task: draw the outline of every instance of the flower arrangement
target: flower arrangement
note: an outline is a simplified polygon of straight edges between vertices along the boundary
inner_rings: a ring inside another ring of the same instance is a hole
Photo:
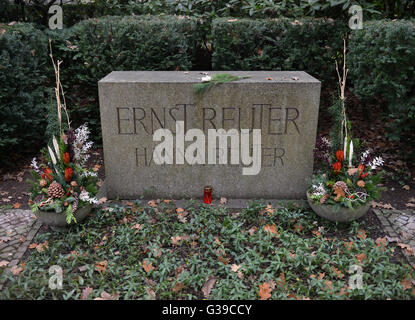
[[[327,204],[338,205],[351,208],[359,206],[367,203],[373,199],[378,199],[382,188],[377,185],[380,184],[383,172],[377,172],[384,162],[381,157],[375,157],[372,150],[368,149],[359,156],[353,152],[353,140],[348,144],[348,148],[343,149],[332,149],[332,143],[325,137],[319,137],[314,151],[317,159],[321,159],[323,168],[320,173],[314,175],[308,191],[311,199],[317,204]],[[332,150],[330,153],[326,150]]]
[[[52,136],[51,140],[45,149],[41,151],[42,155],[42,161],[39,165],[37,158],[33,158],[31,165],[32,169],[31,174],[34,180],[28,180],[31,184],[31,194],[29,203],[33,212],[53,212],[57,214],[66,214],[66,223],[77,222],[75,216],[76,211],[85,206],[98,203],[98,201],[95,197],[98,191],[97,185],[98,181],[97,173],[84,167],[89,157],[88,151],[92,146],[92,142],[88,140],[90,132],[86,124],[81,126],[75,130],[72,129],[68,111],[66,106],[63,88],[60,81],[60,65],[62,61],[55,63],[52,53],[52,47],[50,42],[51,57],[55,71],[56,83],[55,91],[57,106],[57,119],[59,132]],[[63,129],[62,120],[63,115],[67,121],[66,126],[67,131]]]
[[[94,197],[98,191],[97,184],[98,180],[97,173],[83,167],[89,156],[86,152],[92,147],[92,142],[88,141],[89,132],[88,128],[85,124],[74,131],[70,128],[67,133],[63,133],[59,139],[54,136],[51,143],[43,153],[44,161],[40,165],[35,157],[31,162],[33,180],[31,190],[30,204],[33,212],[42,211],[51,211],[58,214],[66,212],[66,220],[68,224],[76,220],[74,214],[76,210],[86,205],[99,203]]]
[[[373,199],[378,199],[383,188],[379,186],[383,173],[377,171],[384,163],[382,157],[375,157],[372,150],[368,149],[359,156],[354,150],[354,146],[357,146],[359,150],[361,144],[358,139],[353,139],[351,133],[351,125],[346,115],[345,91],[346,81],[348,71],[346,68],[346,44],[344,39],[344,55],[343,72],[341,76],[336,62],[336,69],[338,74],[340,91],[340,96],[334,102],[329,110],[333,118],[333,128],[330,134],[330,140],[326,137],[320,136],[317,141],[314,151],[315,158],[320,164],[322,168],[318,174],[314,175],[308,189],[308,193],[309,197],[314,204],[329,204],[338,207],[342,207],[355,208],[366,204]]]

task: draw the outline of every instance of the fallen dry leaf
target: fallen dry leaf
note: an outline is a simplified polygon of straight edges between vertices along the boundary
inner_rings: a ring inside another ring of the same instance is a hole
[[[172,292],[178,293],[180,291],[184,288],[184,283],[180,282],[177,282],[174,286],[172,290],[174,291]]]
[[[371,205],[373,208],[390,209],[394,209],[394,207],[390,204],[385,204],[378,202],[372,201]]]
[[[9,263],[9,261],[3,260],[1,261],[0,262],[0,267],[3,267],[8,265]]]
[[[118,294],[112,295],[108,293],[105,291],[102,292],[100,297],[93,299],[96,300],[117,300],[119,295]]]
[[[155,291],[151,288],[150,287],[146,287],[145,289],[146,291],[148,300],[154,300],[156,299],[156,295]]]
[[[409,185],[405,185],[401,188],[407,191],[411,190],[410,189],[410,186]]]
[[[43,242],[45,243],[39,243],[41,244],[35,243],[31,243],[28,248],[31,249],[36,249],[39,253],[44,251],[45,248],[48,248],[48,241]]]
[[[252,236],[255,232],[257,229],[256,227],[251,227],[248,231],[248,233]]]
[[[365,230],[361,229],[360,228],[357,232],[357,235],[356,236],[361,239],[363,240],[367,238],[367,236]]]
[[[294,227],[294,231],[299,232],[297,233],[301,233],[302,229],[303,229],[301,225],[299,225],[295,224]]]
[[[12,274],[14,275],[18,275],[21,274],[19,273],[25,269],[21,266],[15,265],[17,266],[13,266],[11,269]]]
[[[325,283],[326,286],[329,291],[333,290],[332,289],[332,281],[326,280]]]
[[[349,251],[352,249],[353,243],[352,241],[348,242],[345,242],[346,249]]]
[[[151,264],[153,263],[148,263],[147,260],[144,260],[142,266],[146,273],[148,273],[155,269],[153,265]]]
[[[107,198],[105,197],[103,197],[98,200],[98,204],[102,204],[106,202],[107,202]]]
[[[386,237],[378,237],[375,241],[376,244],[378,248],[382,251],[384,251],[387,243],[387,241]]]
[[[214,276],[209,276],[206,281],[201,290],[202,290],[203,293],[205,298],[207,299],[209,297],[210,293],[216,282],[216,277]]]
[[[321,236],[321,233],[317,230],[313,230],[312,233],[317,236]]]
[[[148,204],[150,207],[154,207],[157,206],[156,202],[154,200],[150,200],[149,202],[148,200]]]
[[[285,276],[283,272],[281,272],[279,278],[277,278],[276,283],[278,287],[283,288],[284,288],[286,284],[285,280]]]
[[[366,257],[365,253],[361,253],[361,254],[356,255],[357,260],[361,263],[366,259]]]
[[[231,266],[231,270],[234,272],[237,272],[241,267],[241,265],[232,264]]]
[[[17,209],[21,207],[21,203],[17,203],[19,202],[15,203],[14,203],[12,207],[15,209]]]
[[[93,288],[91,287],[87,287],[83,289],[81,297],[81,300],[87,300],[89,296],[93,291]]]
[[[344,277],[344,273],[343,275],[340,270],[333,266],[332,268],[333,272],[337,275],[338,278],[342,278]]]
[[[397,243],[398,246],[403,249],[404,253],[408,255],[414,255],[414,251],[412,247],[410,245],[402,243]]]
[[[265,209],[265,211],[264,209],[265,213],[269,214],[267,215],[269,216],[274,213],[275,213],[275,208],[274,210],[271,204],[268,204]]]
[[[218,260],[224,264],[226,265],[229,264],[230,260],[231,260],[230,258],[226,258],[221,256],[218,256]]]
[[[260,300],[266,300],[270,298],[271,296],[271,292],[272,290],[268,282],[265,282],[261,285],[259,285],[259,294]]]
[[[95,265],[95,270],[101,272],[105,273],[108,262],[107,260],[102,260],[104,261],[97,262]]]
[[[270,233],[272,235],[278,236],[277,228],[276,228],[275,224],[271,225],[268,225],[268,224],[264,226],[264,231]]]
[[[412,288],[412,284],[410,280],[407,278],[405,278],[402,282],[401,280],[401,284],[404,289],[405,290],[410,289]]]
[[[11,240],[11,237],[7,236],[2,236],[4,237],[0,237],[0,243],[5,242],[6,243]]]

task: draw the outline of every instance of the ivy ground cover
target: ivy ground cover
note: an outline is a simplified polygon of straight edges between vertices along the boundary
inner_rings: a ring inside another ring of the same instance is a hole
[[[144,202],[127,202],[122,205],[108,203],[93,212],[86,222],[70,226],[67,230],[58,232],[45,229],[37,235],[22,263],[14,268],[10,273],[3,272],[0,278],[8,278],[0,295],[0,299],[413,299],[415,295],[413,284],[415,277],[412,267],[406,264],[399,246],[383,235],[376,225],[367,219],[344,225],[338,225],[323,221],[309,210],[290,206],[277,209],[260,202],[253,202],[239,213],[230,213],[223,207],[200,206],[190,202],[185,209],[177,208],[170,200]],[[61,267],[63,271],[62,289],[49,289],[49,268],[54,265]],[[352,283],[361,269],[361,286]]]

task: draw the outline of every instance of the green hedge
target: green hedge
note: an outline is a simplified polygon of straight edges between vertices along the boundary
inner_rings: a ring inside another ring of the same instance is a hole
[[[112,71],[133,70],[191,70],[195,50],[197,33],[197,21],[192,18],[183,18],[167,16],[162,17],[152,16],[131,16],[127,17],[109,17],[86,20],[65,31],[48,32],[54,40],[55,58],[63,60],[62,69],[62,82],[66,90],[67,103],[72,112],[72,119],[77,126],[87,120],[91,126],[94,136],[99,140],[101,132],[99,117],[97,82]]]
[[[214,21],[212,27],[213,45],[214,51],[212,61],[213,69],[218,70],[304,70],[321,80],[332,80],[336,77],[334,60],[342,51],[343,44],[342,39],[347,30],[347,24],[329,19],[303,19],[299,20],[277,19],[267,19],[260,20],[223,18]]]
[[[398,140],[410,148],[405,149],[415,157],[415,47],[415,23],[411,21],[399,20],[397,21],[379,21],[366,23],[363,30],[352,33],[349,45],[349,58],[350,78],[353,84],[355,94],[365,102],[381,101],[387,109],[387,118],[395,120],[389,126],[389,137],[393,140]]]
[[[47,101],[47,89],[45,89],[47,52],[47,38],[43,33],[30,24],[18,24],[11,26],[0,26],[0,122],[0,165],[7,165],[16,161],[15,155],[36,152],[44,137],[45,121],[45,109]]]
[[[401,19],[415,16],[415,1],[411,0],[297,0],[272,1],[268,0],[147,0],[134,1],[128,0],[103,0],[85,1],[79,0],[63,4],[64,20],[64,25],[69,26],[88,18],[95,18],[107,15],[137,15],[148,14],[155,15],[159,14],[196,16],[208,20],[216,18],[229,16],[243,18],[266,18],[285,17],[296,18],[308,16],[313,17],[330,17],[334,19],[343,19],[346,23],[349,18],[348,10],[351,5],[358,4],[362,5],[365,20],[387,18]],[[49,16],[48,9],[52,2],[48,0],[16,1],[0,0],[0,21],[8,22],[13,20],[33,22],[47,26]]]
[[[113,70],[186,70],[198,68],[195,61],[202,39],[208,38],[196,18],[165,16],[130,16],[126,17],[110,17],[86,20],[68,29],[41,32],[30,24],[18,24],[11,26],[0,26],[0,119],[0,163],[15,161],[9,155],[36,151],[44,136],[47,115],[46,107],[54,111],[51,93],[54,85],[54,73],[48,54],[48,37],[53,38],[54,58],[63,60],[61,76],[74,126],[88,122],[97,141],[101,135],[97,89],[97,81]],[[211,33],[213,53],[213,70],[304,70],[322,80],[333,84],[337,81],[334,60],[342,55],[342,35],[348,31],[346,24],[328,19],[313,19],[289,20],[285,19],[257,20],[224,18],[214,20]],[[402,141],[413,150],[415,126],[415,76],[413,63],[415,59],[415,27],[413,22],[401,20],[366,23],[364,30],[352,32],[349,42],[348,66],[350,70],[350,82],[357,96],[364,101],[383,101],[388,117],[394,119],[388,135],[393,139]]]

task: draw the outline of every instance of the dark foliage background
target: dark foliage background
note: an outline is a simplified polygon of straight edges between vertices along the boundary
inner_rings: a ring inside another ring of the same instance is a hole
[[[13,1],[0,0],[0,21],[31,21],[36,23],[0,24],[0,80],[2,84],[0,91],[0,165],[14,164],[17,158],[37,151],[43,142],[47,119],[53,118],[54,106],[53,94],[54,75],[48,52],[48,38],[53,39],[54,58],[62,60],[62,81],[74,126],[88,122],[97,143],[101,140],[98,100],[97,81],[110,72],[116,70],[303,70],[323,81],[323,89],[335,92],[337,83],[334,61],[342,59],[342,37],[348,35],[348,66],[350,70],[349,85],[360,100],[366,115],[370,117],[369,105],[374,102],[383,105],[385,118],[391,119],[388,134],[390,139],[399,140],[407,146],[405,156],[413,156],[415,124],[415,77],[413,63],[415,59],[415,32],[413,20],[392,20],[366,21],[370,19],[409,17],[415,15],[415,1],[350,1],[346,0],[326,1],[281,1],[241,0],[219,1],[203,0],[111,1],[97,0],[93,3],[64,5],[64,29],[51,31],[47,28],[48,10],[52,0]],[[365,22],[363,31],[351,31],[348,27],[348,7],[359,2],[364,8]],[[109,14],[125,16],[105,16]]]

